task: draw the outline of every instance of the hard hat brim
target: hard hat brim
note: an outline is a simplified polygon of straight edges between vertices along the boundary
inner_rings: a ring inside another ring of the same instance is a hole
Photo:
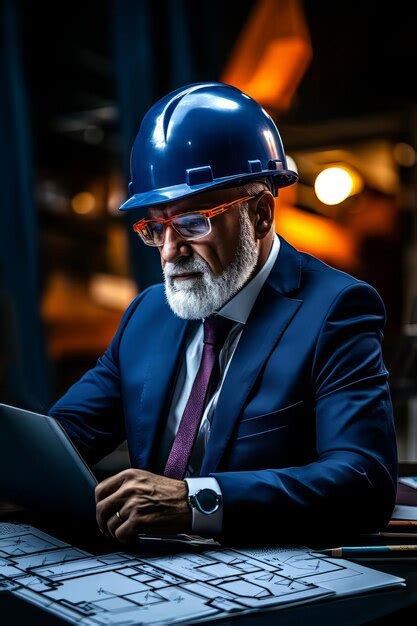
[[[203,191],[225,187],[229,187],[254,180],[261,179],[265,177],[272,177],[277,187],[281,188],[291,185],[298,181],[298,174],[291,170],[266,170],[250,174],[240,174],[223,178],[215,179],[213,181],[190,186],[185,183],[141,193],[135,194],[125,201],[118,209],[124,212],[136,210],[140,208],[144,209],[155,205],[168,203],[189,196],[197,194]]]

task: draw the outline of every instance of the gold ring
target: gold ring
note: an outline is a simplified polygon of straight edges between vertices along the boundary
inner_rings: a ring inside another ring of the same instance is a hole
[[[116,511],[116,516],[117,516],[119,520],[123,522],[123,520],[120,515],[119,511]]]

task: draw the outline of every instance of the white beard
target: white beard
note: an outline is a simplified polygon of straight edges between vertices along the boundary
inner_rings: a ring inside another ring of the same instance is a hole
[[[240,211],[240,236],[235,258],[220,276],[215,276],[206,262],[200,257],[196,256],[184,259],[175,263],[166,263],[164,270],[165,295],[169,306],[176,315],[184,319],[200,319],[208,317],[223,307],[244,285],[251,275],[257,263],[259,255],[259,250],[254,239],[253,228],[244,205]],[[176,281],[170,275],[180,273],[203,272],[199,277]]]

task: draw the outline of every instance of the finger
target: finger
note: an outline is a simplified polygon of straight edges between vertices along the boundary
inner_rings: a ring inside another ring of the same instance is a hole
[[[125,503],[125,499],[121,497],[111,497],[106,499],[105,503],[99,502],[96,505],[96,517],[97,523],[100,529],[105,533],[107,532],[107,524],[110,518],[117,514],[115,512],[122,508]]]
[[[120,509],[115,512],[115,514],[110,517],[107,522],[107,528],[111,535],[116,539],[115,534],[115,530],[121,525],[128,520],[130,516],[134,513],[135,505],[130,502],[126,502]]]
[[[126,502],[130,501],[137,504],[142,494],[142,485],[132,481],[125,480],[125,481],[115,492],[104,498],[96,503],[96,520],[101,530],[105,531],[107,520],[119,510]]]
[[[96,503],[102,500],[110,495],[119,489],[122,484],[127,480],[132,477],[132,469],[128,469],[122,471],[117,474],[106,479],[98,484],[95,489],[95,495]]]
[[[128,518],[133,507],[143,506],[149,508],[149,504],[145,501],[142,501],[144,496],[141,485],[133,485],[126,481],[117,491],[101,501],[97,502],[96,507],[96,520],[101,531],[107,533],[107,522],[117,511],[121,511],[122,507],[128,507],[125,511],[124,518]]]
[[[147,516],[140,517],[139,519],[137,515],[130,517],[115,529],[114,534],[115,538],[122,543],[126,544],[131,542],[132,540],[136,538],[138,534],[146,532],[150,530],[151,522],[151,518]]]
[[[124,506],[126,502],[126,498],[121,494],[109,496],[106,500],[96,503],[96,520],[99,527],[102,532],[107,533],[107,524],[109,519],[116,514],[116,511],[120,510]]]
[[[107,522],[107,532],[115,539],[116,539],[115,532],[118,527],[123,524],[125,520],[121,517],[123,516],[118,517],[116,513],[109,518]]]

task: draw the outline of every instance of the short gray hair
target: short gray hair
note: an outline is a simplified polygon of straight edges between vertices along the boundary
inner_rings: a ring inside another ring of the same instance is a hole
[[[242,186],[242,189],[245,195],[255,195],[265,190],[272,192],[270,184],[266,181],[258,181],[250,182]]]
[[[253,196],[263,191],[270,191],[272,194],[272,190],[269,182],[257,180],[257,181],[250,182],[242,186],[242,191],[245,195],[249,195]],[[249,206],[248,201],[246,201],[240,206],[239,211],[241,221],[246,219]]]

